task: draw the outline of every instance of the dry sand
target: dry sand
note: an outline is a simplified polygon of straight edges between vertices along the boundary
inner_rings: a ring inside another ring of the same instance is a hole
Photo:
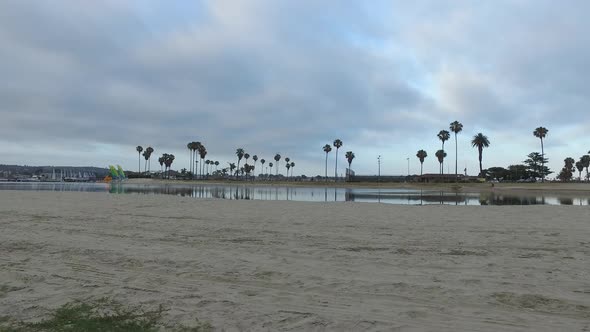
[[[166,321],[190,324],[196,317],[226,331],[328,330],[445,331],[590,331],[590,208],[574,206],[399,206],[363,203],[327,203],[200,200],[161,195],[111,195],[103,193],[73,193],[0,191],[0,314],[26,319],[39,319],[50,310],[72,300],[109,296],[124,303],[167,306]]]

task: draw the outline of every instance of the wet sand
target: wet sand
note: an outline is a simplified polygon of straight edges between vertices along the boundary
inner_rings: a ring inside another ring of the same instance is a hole
[[[169,308],[164,320],[189,325],[197,318],[211,323],[216,329],[230,331],[324,330],[465,331],[582,331],[590,329],[590,208],[575,206],[401,206],[365,203],[324,203],[206,200],[160,195],[113,195],[102,193],[36,192],[0,191],[0,315],[38,321],[51,310],[73,300],[108,296],[125,303],[157,307],[160,303]]]

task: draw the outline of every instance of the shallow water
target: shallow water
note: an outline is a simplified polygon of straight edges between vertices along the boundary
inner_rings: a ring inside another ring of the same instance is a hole
[[[342,202],[346,201],[367,202],[408,205],[554,205],[590,205],[590,194],[573,196],[569,195],[543,194],[509,195],[498,193],[462,193],[450,191],[443,191],[412,189],[389,189],[312,187],[262,186],[239,184],[217,184],[213,185],[201,184],[171,185],[167,184],[149,185],[118,183],[64,183],[60,182],[52,183],[43,182],[35,183],[20,183],[8,182],[0,184],[0,190],[22,190],[67,192],[65,191],[86,192],[108,192],[112,194],[163,194],[199,198],[210,198],[236,200],[261,200],[331,202]]]

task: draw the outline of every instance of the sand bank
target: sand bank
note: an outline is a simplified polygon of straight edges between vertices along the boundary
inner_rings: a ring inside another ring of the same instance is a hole
[[[0,314],[25,319],[38,319],[52,309],[72,300],[109,296],[124,303],[167,306],[166,321],[190,324],[195,317],[209,322],[219,330],[270,330],[521,331],[581,331],[590,329],[590,208],[574,206],[399,206],[363,203],[322,203],[200,200],[162,195],[112,195],[101,193],[73,193],[0,191]]]

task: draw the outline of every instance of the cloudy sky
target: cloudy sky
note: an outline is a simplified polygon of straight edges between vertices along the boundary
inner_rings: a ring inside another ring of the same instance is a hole
[[[344,164],[343,152],[351,150],[357,154],[352,166],[358,173],[377,174],[377,155],[382,155],[382,174],[406,174],[408,156],[412,172],[419,172],[416,150],[425,149],[429,155],[425,163],[425,172],[437,172],[438,166],[434,153],[441,146],[435,134],[456,119],[465,125],[458,138],[459,168],[477,174],[477,150],[470,146],[470,139],[480,131],[489,137],[492,146],[484,152],[484,168],[520,163],[530,151],[540,151],[540,142],[531,134],[535,127],[544,126],[550,130],[545,145],[552,169],[559,169],[568,155],[577,159],[590,149],[590,20],[590,0],[441,1],[242,0],[156,1],[2,0],[0,6],[0,164],[104,166],[117,163],[128,169],[137,169],[136,145],[154,146],[156,157],[165,152],[176,154],[175,168],[188,167],[187,141],[201,141],[207,146],[210,160],[233,161],[236,147],[269,160],[277,152],[296,161],[295,174],[323,175],[323,145],[339,137],[344,142],[339,163]],[[454,171],[454,141],[449,141],[447,165]]]

